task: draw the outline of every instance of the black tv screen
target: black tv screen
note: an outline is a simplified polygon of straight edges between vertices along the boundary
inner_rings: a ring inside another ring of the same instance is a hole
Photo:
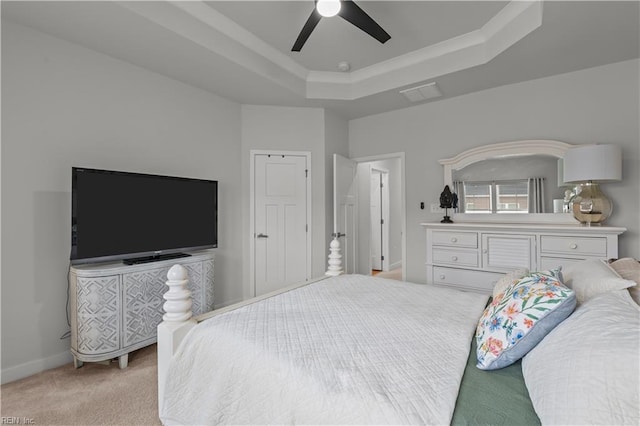
[[[178,257],[185,251],[217,247],[217,181],[72,167],[72,235],[71,262],[75,264],[123,259],[128,263],[151,261],[165,257]]]

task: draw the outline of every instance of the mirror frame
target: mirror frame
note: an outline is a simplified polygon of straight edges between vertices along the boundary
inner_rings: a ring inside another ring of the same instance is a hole
[[[495,143],[476,147],[462,152],[453,157],[439,160],[444,169],[444,184],[453,187],[453,172],[473,163],[490,159],[536,155],[545,155],[563,158],[566,151],[575,145],[555,140],[522,140],[518,141]],[[454,213],[453,219],[462,222],[508,222],[512,223],[533,222],[569,224],[577,223],[572,214],[568,213],[532,213],[524,214],[520,213],[482,214]]]

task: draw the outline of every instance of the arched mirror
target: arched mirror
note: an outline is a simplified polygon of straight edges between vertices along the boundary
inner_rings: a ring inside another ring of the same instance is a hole
[[[564,142],[549,140],[525,140],[484,145],[465,151],[454,157],[438,161],[444,168],[444,182],[454,192],[458,194],[459,204],[454,218],[462,221],[547,222],[570,223],[574,222],[572,215],[566,212],[566,202],[571,188],[562,182],[562,159],[566,150],[573,145]]]

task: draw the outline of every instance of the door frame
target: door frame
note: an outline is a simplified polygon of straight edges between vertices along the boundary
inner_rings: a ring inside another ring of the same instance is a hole
[[[251,297],[255,297],[256,293],[255,264],[255,158],[259,155],[290,156],[294,156],[305,157],[307,166],[306,193],[306,219],[308,226],[306,248],[307,252],[306,259],[306,280],[310,280],[312,239],[313,230],[312,221],[312,208],[311,201],[312,197],[311,186],[312,173],[311,166],[311,152],[307,151],[264,150],[250,150],[250,159],[249,167],[250,171],[249,206],[250,221],[249,234],[249,281]]]
[[[405,159],[406,157],[405,152],[398,152],[394,153],[383,154],[363,157],[352,158],[352,160],[358,163],[364,163],[392,159],[399,159],[400,163],[401,197],[401,230],[402,234],[401,239],[402,265],[402,280],[406,280],[407,257],[406,240],[406,163]],[[369,275],[371,272],[371,266],[369,263]]]
[[[342,269],[343,273],[357,273],[358,257],[357,253],[359,236],[357,223],[358,219],[358,187],[354,185],[357,179],[357,162],[338,153],[333,153],[332,157],[333,163],[333,185],[332,189],[333,197],[333,230],[332,239],[338,232],[343,233],[339,238],[342,260]],[[353,174],[351,177],[351,185],[350,190],[345,194],[339,194],[338,188],[342,188],[341,183],[337,178],[338,170],[344,171],[343,166],[345,165],[343,159],[353,168]],[[349,221],[349,217],[346,210],[340,208],[342,199],[338,195],[345,195],[353,201],[353,221]],[[337,219],[344,219],[345,222],[340,221]],[[353,228],[348,225],[353,223]],[[350,265],[353,265],[353,269],[350,269]],[[339,168],[339,163],[343,163]],[[341,214],[345,213],[344,218]]]

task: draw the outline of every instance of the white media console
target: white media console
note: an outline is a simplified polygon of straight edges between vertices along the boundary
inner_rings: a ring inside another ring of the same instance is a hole
[[[192,309],[194,316],[213,310],[214,258],[214,251],[201,251],[187,257],[133,265],[125,265],[121,263],[109,263],[78,265],[70,267],[71,350],[76,368],[82,366],[83,362],[100,362],[118,357],[120,368],[126,368],[128,361],[128,353],[156,342],[158,324],[162,321],[164,300],[163,296],[168,290],[166,283],[168,270],[172,265],[179,264],[188,270],[189,280],[188,288],[191,292],[193,304]]]

